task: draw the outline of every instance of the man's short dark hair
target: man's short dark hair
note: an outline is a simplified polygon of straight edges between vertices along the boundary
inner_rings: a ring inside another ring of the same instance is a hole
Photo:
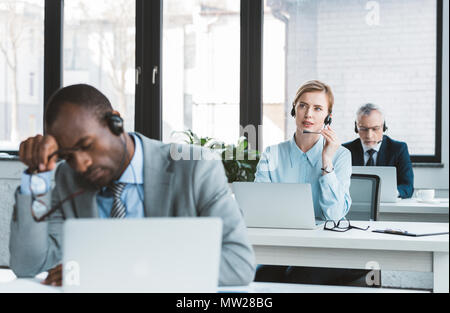
[[[91,110],[101,121],[106,113],[112,111],[113,109],[111,104],[107,97],[97,89],[87,84],[78,84],[62,88],[53,94],[50,98],[46,106],[45,119],[46,129],[50,128],[57,119],[62,108],[69,103]]]

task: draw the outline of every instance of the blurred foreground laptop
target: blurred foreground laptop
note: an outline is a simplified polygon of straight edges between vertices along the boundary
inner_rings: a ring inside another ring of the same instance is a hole
[[[264,228],[310,229],[314,229],[321,226],[324,223],[315,219],[311,188],[310,184],[290,184],[268,183],[238,182],[232,183],[232,188],[239,205],[243,211],[245,220],[247,227]]]
[[[352,166],[352,174],[367,174],[376,175],[380,177],[380,188],[381,186],[380,202],[386,202],[391,203],[396,202],[400,200],[397,193],[397,184],[396,167],[368,166]]]
[[[217,292],[222,238],[222,221],[218,218],[149,218],[120,220],[110,219],[79,219],[69,220],[64,223],[63,250],[63,292]]]

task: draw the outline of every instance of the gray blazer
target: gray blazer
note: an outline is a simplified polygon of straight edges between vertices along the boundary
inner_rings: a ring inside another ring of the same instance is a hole
[[[177,160],[171,156],[171,149],[183,147],[179,145],[161,143],[137,134],[142,139],[144,159],[144,213],[146,217],[180,217],[209,216],[220,217],[223,222],[222,246],[219,285],[247,285],[253,280],[255,271],[253,250],[248,241],[246,227],[238,204],[232,197],[221,160]],[[20,186],[15,194],[14,214],[11,224],[10,247],[10,267],[18,277],[32,277],[43,271],[47,271],[61,262],[61,235],[64,218],[97,218],[98,214],[96,198],[97,190],[89,190],[72,201],[66,201],[59,210],[49,217],[48,222],[36,223],[30,214],[31,196],[20,194]],[[44,196],[45,202],[55,205],[75,191],[86,187],[68,164],[62,163],[55,172],[55,189]],[[190,156],[210,153],[198,147],[189,146]]]

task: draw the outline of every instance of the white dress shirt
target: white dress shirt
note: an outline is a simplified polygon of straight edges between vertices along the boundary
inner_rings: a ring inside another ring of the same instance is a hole
[[[375,152],[373,155],[373,158],[375,165],[377,161],[377,156],[381,146],[382,142],[378,143],[376,146],[372,147],[368,147],[365,145],[364,144],[362,140],[361,141],[361,142],[363,149],[364,165],[366,165],[370,157],[368,153],[367,152],[372,149],[376,151]]]

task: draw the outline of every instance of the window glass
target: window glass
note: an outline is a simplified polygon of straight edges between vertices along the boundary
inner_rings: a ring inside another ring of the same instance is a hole
[[[6,0],[0,0],[0,151],[18,151],[19,143],[26,138],[43,132],[43,75],[44,53],[44,0],[26,0],[22,1]]]
[[[200,136],[213,138],[229,143],[235,143],[239,136],[240,63],[240,0],[168,0],[163,2],[164,7],[163,24],[163,142],[178,141],[171,135],[175,131],[181,131],[189,129]]]
[[[125,122],[125,130],[134,131],[135,90],[135,0],[116,0],[112,1],[102,0],[64,0],[64,53],[63,57],[64,67],[64,86],[81,83],[91,84],[107,96],[115,110],[119,111]]]
[[[383,109],[389,129],[386,134],[397,140],[407,142],[412,155],[435,155],[436,71],[437,5],[436,0],[380,0],[376,1],[354,0],[265,0],[264,27],[264,146],[278,143],[291,137],[295,131],[295,121],[289,114],[297,89],[305,82],[312,79],[322,80],[332,87],[335,97],[332,126],[343,143],[355,139],[354,124],[357,109],[365,103],[374,103]]]

